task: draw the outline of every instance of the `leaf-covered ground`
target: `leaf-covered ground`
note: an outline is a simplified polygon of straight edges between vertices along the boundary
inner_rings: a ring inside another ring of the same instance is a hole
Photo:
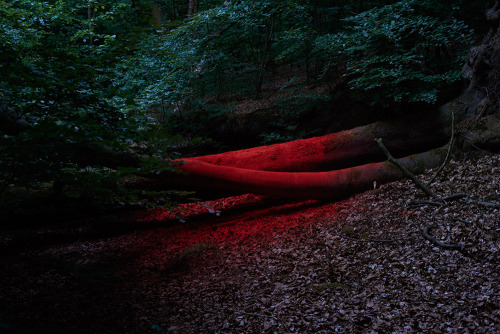
[[[292,203],[246,195],[210,202],[202,206],[186,206],[182,213],[188,222],[177,224],[168,213],[158,210],[121,217],[120,221],[129,228],[117,235],[99,234],[99,220],[81,221],[66,231],[60,228],[32,228],[24,244],[18,232],[6,231],[0,233],[0,332],[13,333],[332,333],[500,333],[500,266],[499,257],[500,209],[482,206],[462,200],[451,201],[441,206],[431,204],[411,206],[411,201],[427,199],[408,180],[389,184],[341,202],[331,203],[309,201]],[[464,192],[476,200],[500,203],[500,155],[462,162],[452,161],[430,187],[441,196]],[[432,244],[422,236],[423,227],[428,227],[435,238],[444,243],[465,245],[464,251],[445,249]],[[435,171],[430,171],[420,178],[428,181]],[[37,247],[15,247],[37,241]]]

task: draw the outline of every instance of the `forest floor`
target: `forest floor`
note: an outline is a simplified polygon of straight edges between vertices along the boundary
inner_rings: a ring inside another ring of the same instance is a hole
[[[20,230],[0,230],[0,332],[13,333],[355,333],[500,333],[500,209],[457,200],[440,205],[427,204],[412,206],[412,201],[425,200],[425,196],[408,180],[388,184],[339,202],[304,201],[292,202],[249,195],[232,197],[197,205],[186,205],[180,214],[186,222],[181,224],[172,215],[160,209],[131,213],[120,216],[87,218],[64,224],[26,227]],[[451,161],[430,187],[441,196],[464,192],[476,200],[500,203],[500,155],[489,155],[476,160]],[[422,236],[425,226],[442,243],[464,245],[464,250],[447,249],[433,244]],[[420,178],[427,182],[435,171],[429,171]]]

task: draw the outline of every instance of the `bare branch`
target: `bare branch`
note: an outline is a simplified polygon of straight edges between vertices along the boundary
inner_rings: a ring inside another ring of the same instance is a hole
[[[432,197],[436,197],[435,193],[433,192],[425,185],[419,180],[404,166],[396,159],[393,157],[384,145],[381,138],[376,138],[375,140],[379,146],[386,156],[389,162],[393,163],[395,165],[401,170],[403,174],[413,181],[417,186],[419,188],[423,191],[429,196]]]
[[[464,200],[468,202],[476,204],[482,206],[492,208],[496,208],[500,209],[500,203],[494,203],[481,201],[477,201],[472,199],[468,197],[465,197]]]
[[[444,168],[448,161],[453,144],[454,138],[455,119],[455,115],[454,111],[451,111],[452,120],[451,129],[451,135],[450,139],[447,153],[445,158],[442,164],[431,179],[427,182],[426,186],[429,186],[436,178],[441,172]]]

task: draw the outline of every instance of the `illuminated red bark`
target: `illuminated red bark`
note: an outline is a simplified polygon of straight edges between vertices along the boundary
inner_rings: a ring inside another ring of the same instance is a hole
[[[317,199],[338,199],[373,188],[375,183],[382,184],[400,179],[405,177],[396,166],[389,162],[381,162],[362,165],[345,169],[326,172],[284,172],[264,171],[217,165],[200,161],[188,159],[180,168],[185,173],[173,175],[163,175],[161,180],[171,185],[176,185],[193,189],[206,189],[232,191],[242,193],[250,193],[288,198]],[[442,162],[446,153],[445,147],[399,159],[401,163],[412,173],[422,173],[425,169],[434,167]]]
[[[375,138],[381,137],[388,148],[394,156],[400,157],[428,150],[444,145],[449,138],[449,130],[450,120],[442,115],[432,114],[392,121],[378,122],[348,130],[319,137],[248,149],[228,152],[220,154],[195,157],[188,160],[204,162],[216,165],[222,165],[257,170],[289,172],[313,172],[334,170],[376,161],[385,161],[385,156],[374,141]]]
[[[446,150],[442,149],[429,150],[445,144],[449,140],[450,113],[444,108],[430,114],[418,115],[397,120],[375,123],[319,137],[213,155],[202,156],[185,159],[180,168],[183,173],[163,175],[162,180],[167,184],[186,189],[248,193],[289,198],[316,199],[339,199],[373,188],[375,181],[378,185],[400,179],[405,177],[396,166],[389,162],[375,162],[387,160],[374,139],[381,137],[392,154],[397,157],[411,155],[401,159],[401,163],[412,173],[421,173],[425,169],[434,167],[443,162]],[[426,152],[413,155],[418,152]]]

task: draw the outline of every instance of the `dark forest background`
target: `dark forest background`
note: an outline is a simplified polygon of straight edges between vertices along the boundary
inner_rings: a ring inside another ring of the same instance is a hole
[[[169,205],[188,194],[166,190],[129,189],[123,185],[130,175],[158,173],[174,168],[162,163],[163,159],[213,152],[305,138],[380,119],[428,110],[452,99],[465,88],[461,72],[468,50],[489,30],[483,16],[491,1],[446,0],[402,1],[293,0],[287,1],[140,0],[38,1],[0,1],[0,192],[2,208],[13,208],[23,201],[26,194],[68,199],[113,207]]]

